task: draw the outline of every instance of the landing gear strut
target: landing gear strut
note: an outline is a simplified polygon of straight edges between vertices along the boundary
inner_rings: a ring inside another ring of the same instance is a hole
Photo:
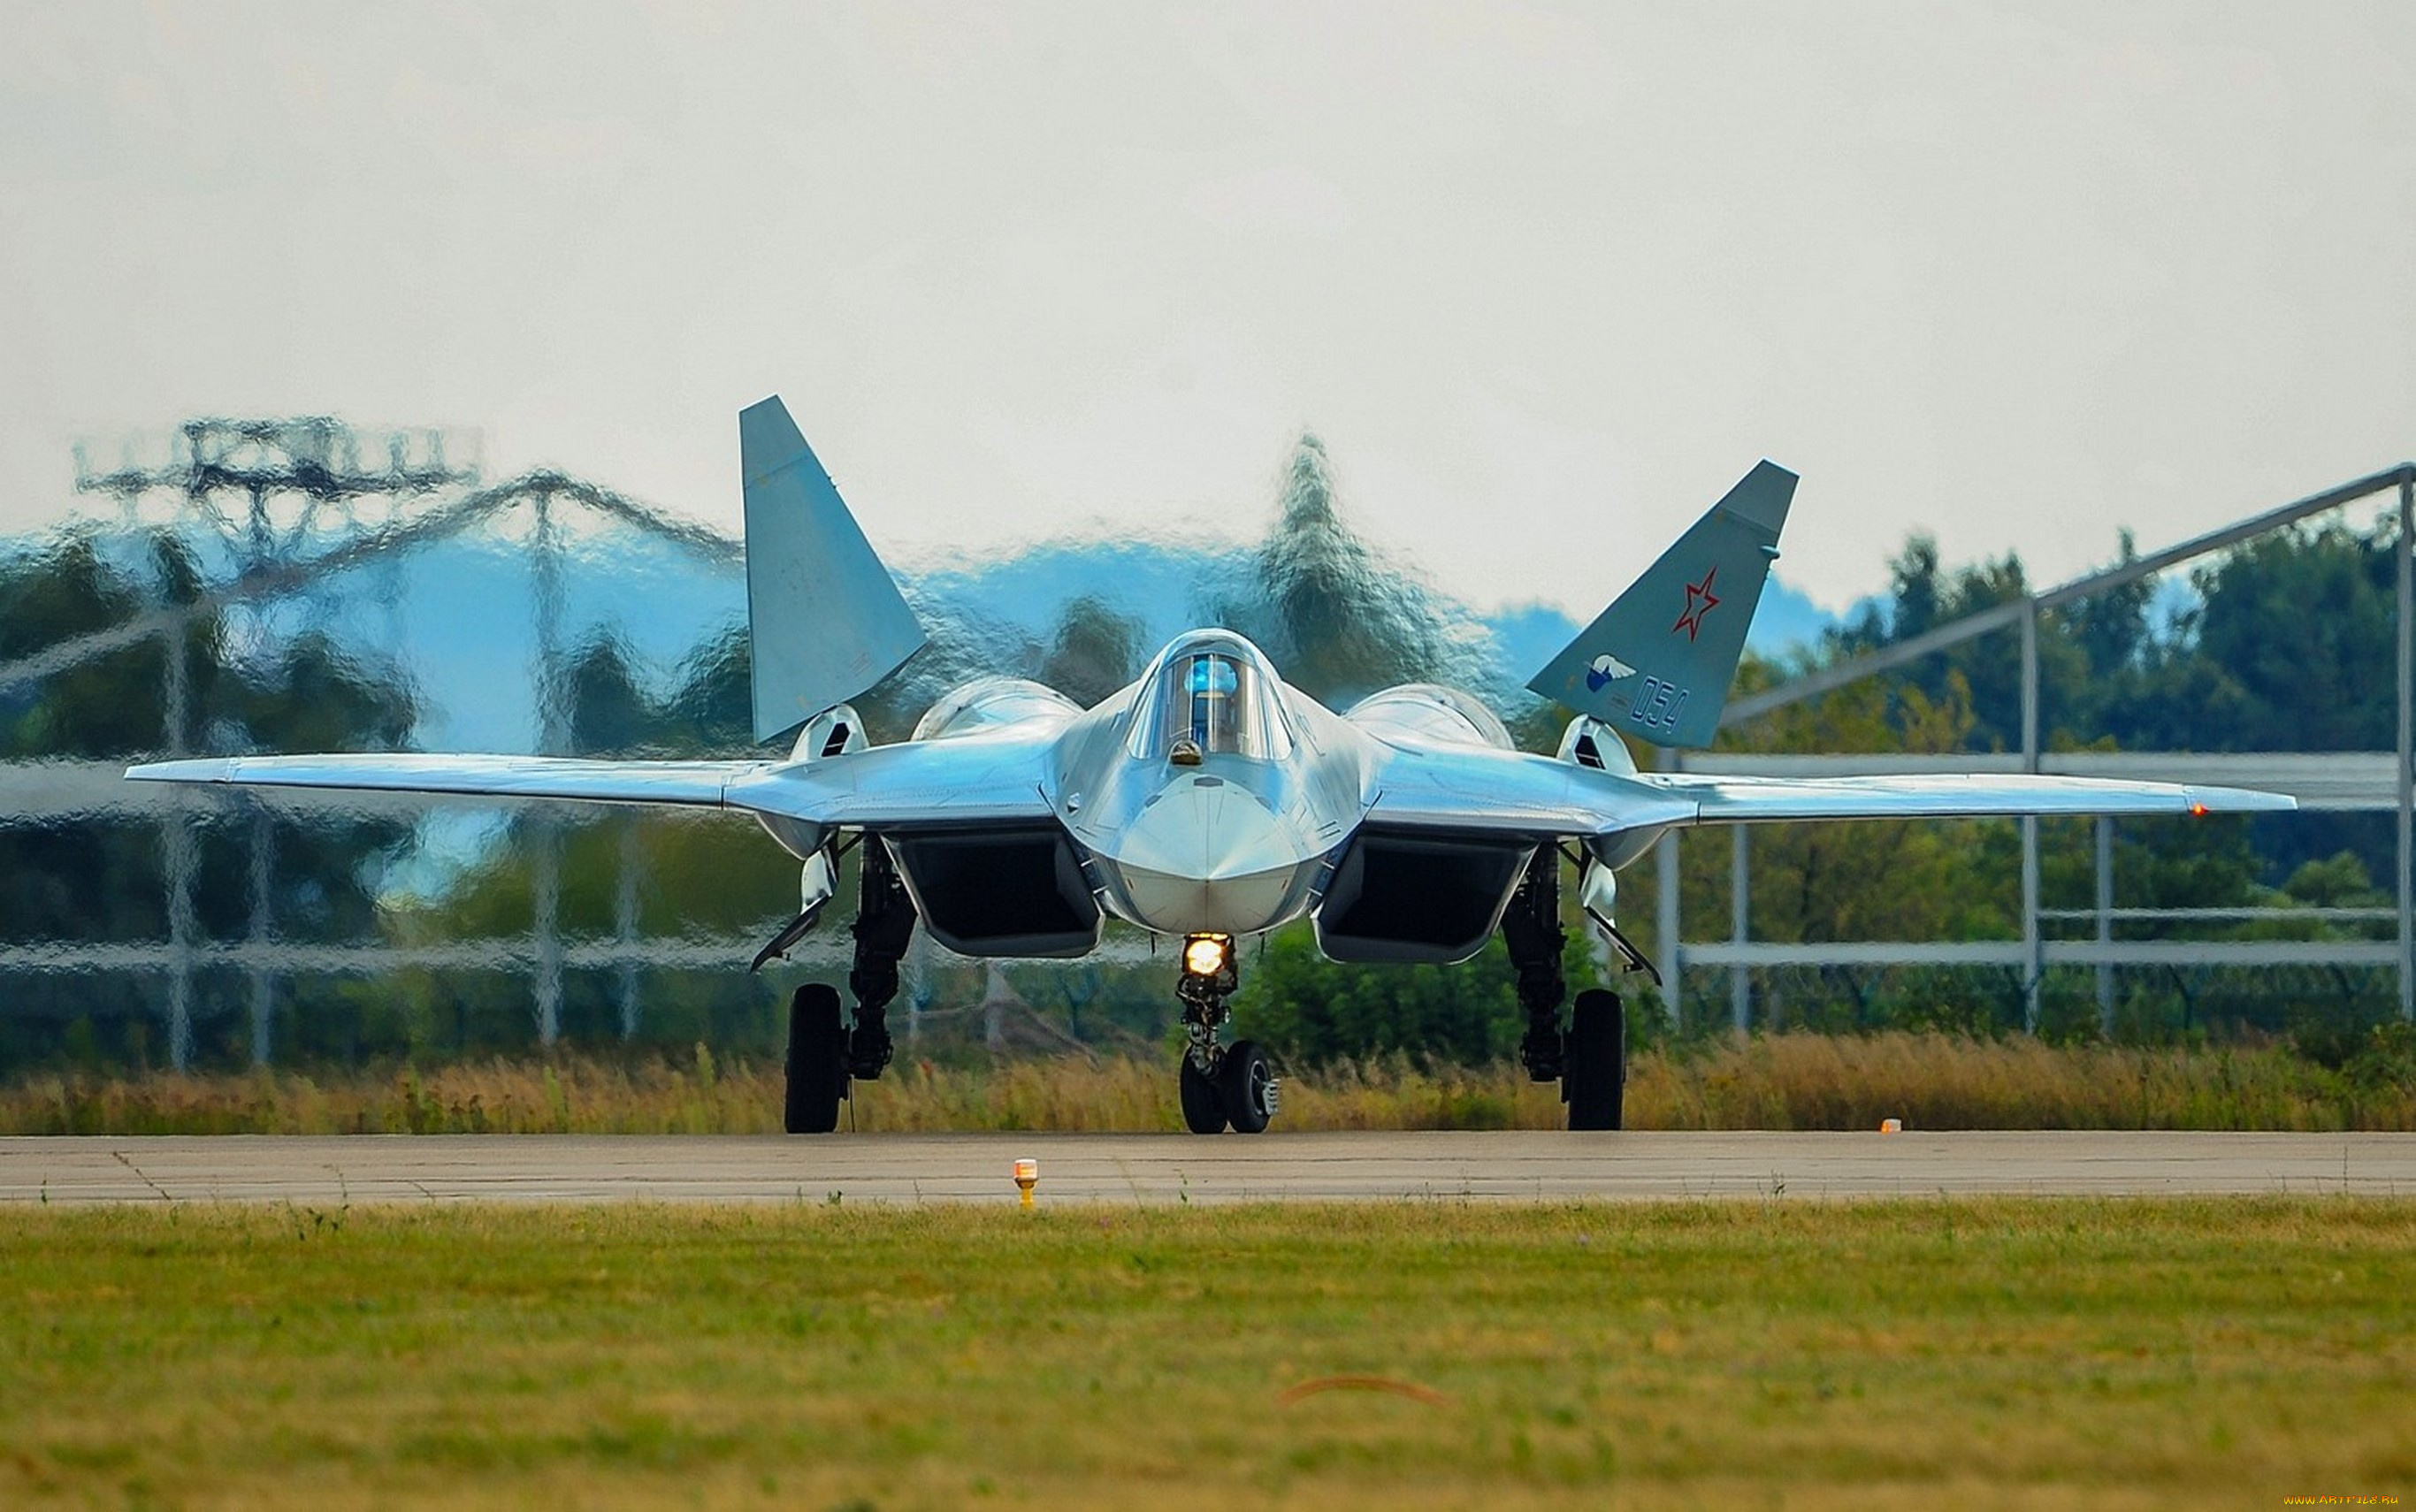
[[[1617,1130],[1623,1123],[1624,1047],[1623,1005],[1615,992],[1592,989],[1578,995],[1565,1034],[1562,1027],[1561,1005],[1568,991],[1560,960],[1565,939],[1559,908],[1560,853],[1547,845],[1537,849],[1502,917],[1502,930],[1517,977],[1518,997],[1529,1019],[1519,1055],[1532,1081],[1559,1081],[1572,1130]],[[1648,972],[1652,969],[1614,930],[1613,939]]]
[[[1231,935],[1200,934],[1186,939],[1178,988],[1187,1042],[1180,1073],[1181,1102],[1186,1127],[1193,1133],[1216,1134],[1230,1126],[1238,1133],[1262,1133],[1278,1108],[1278,1085],[1262,1049],[1249,1039],[1220,1046],[1217,1036],[1229,1016],[1228,998],[1238,987],[1238,970]]]
[[[1565,939],[1559,910],[1559,853],[1550,846],[1538,847],[1502,919],[1502,930],[1517,979],[1517,994],[1529,1021],[1520,1048],[1520,1059],[1533,1082],[1560,1081],[1564,1069],[1565,1044],[1559,1018],[1567,989],[1561,963]]]
[[[857,1003],[853,1031],[846,1025],[838,991],[826,984],[811,983],[797,988],[791,1004],[783,1127],[791,1134],[829,1133],[837,1127],[839,1105],[849,1095],[851,1080],[876,1080],[892,1058],[893,1044],[885,1024],[885,1009],[899,989],[898,966],[916,923],[916,913],[884,845],[868,836],[862,847],[859,914],[852,929],[856,949],[848,985]],[[757,959],[759,964],[804,932],[815,912],[810,910]]]
[[[916,913],[885,846],[869,836],[861,849],[859,915],[851,930],[856,945],[848,985],[856,1001],[855,1022],[848,1045],[848,1072],[857,1080],[877,1080],[893,1056],[893,1044],[885,1024],[885,1009],[899,989],[898,963],[907,949],[916,919]]]

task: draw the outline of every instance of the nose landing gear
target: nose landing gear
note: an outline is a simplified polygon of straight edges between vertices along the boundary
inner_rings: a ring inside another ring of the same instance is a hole
[[[1220,1046],[1217,1035],[1229,1018],[1228,997],[1239,987],[1231,936],[1202,933],[1186,939],[1177,990],[1182,1003],[1186,1046],[1180,1072],[1180,1096],[1185,1126],[1193,1133],[1216,1134],[1230,1126],[1239,1133],[1262,1133],[1279,1108],[1279,1087],[1262,1048],[1248,1039]]]

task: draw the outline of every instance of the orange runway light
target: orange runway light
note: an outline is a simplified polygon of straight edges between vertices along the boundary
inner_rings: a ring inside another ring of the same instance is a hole
[[[1034,1204],[1034,1190],[1038,1175],[1036,1159],[1030,1157],[1019,1157],[1013,1162],[1013,1178],[1019,1190],[1021,1206],[1030,1210]]]

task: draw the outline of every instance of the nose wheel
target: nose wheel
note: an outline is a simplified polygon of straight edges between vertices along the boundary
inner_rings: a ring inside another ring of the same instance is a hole
[[[1249,1134],[1263,1132],[1279,1108],[1279,1085],[1262,1048],[1248,1039],[1220,1045],[1218,1036],[1229,1017],[1228,999],[1238,987],[1238,972],[1230,935],[1194,935],[1185,942],[1179,990],[1187,1042],[1179,1073],[1180,1098],[1185,1127],[1195,1134],[1216,1134],[1228,1128]]]
[[[1186,1129],[1196,1134],[1217,1134],[1229,1127],[1241,1134],[1263,1133],[1279,1108],[1279,1085],[1263,1050],[1253,1041],[1242,1040],[1222,1049],[1215,1073],[1202,1073],[1186,1055],[1179,1072],[1181,1101]]]

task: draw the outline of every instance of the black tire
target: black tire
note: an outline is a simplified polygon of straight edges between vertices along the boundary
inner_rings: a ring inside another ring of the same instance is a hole
[[[813,982],[797,988],[791,1001],[783,1127],[791,1134],[821,1134],[833,1132],[838,1126],[838,1108],[847,1087],[846,1033],[840,999],[836,988]]]
[[[1567,1036],[1563,1084],[1571,1130],[1618,1130],[1623,1126],[1624,1032],[1623,1003],[1614,992],[1598,989],[1578,992],[1573,1005],[1571,1026]]]
[[[1235,1132],[1245,1134],[1263,1133],[1275,1112],[1274,1080],[1265,1052],[1254,1041],[1241,1040],[1229,1048],[1217,1074],[1224,1098],[1224,1113]]]
[[[1226,1103],[1220,1082],[1196,1068],[1187,1051],[1183,1056],[1180,1071],[1180,1095],[1185,1126],[1191,1133],[1212,1135],[1223,1132],[1227,1125]]]

